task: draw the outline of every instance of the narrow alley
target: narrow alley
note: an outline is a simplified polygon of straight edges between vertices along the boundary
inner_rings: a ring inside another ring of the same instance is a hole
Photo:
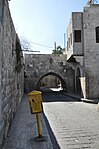
[[[44,137],[45,135],[46,140],[41,142],[37,142],[36,143],[35,138],[38,134],[35,114],[31,116],[28,100],[28,96],[24,96],[20,104],[16,115],[12,125],[11,129],[7,138],[6,143],[3,149],[39,149],[37,148],[44,149],[95,149],[99,149],[99,119],[99,113],[97,110],[97,106],[96,104],[92,104],[86,103],[80,101],[65,95],[60,92],[56,91],[45,91],[47,92],[43,92],[43,107],[44,111],[41,115],[41,123],[43,134]]]

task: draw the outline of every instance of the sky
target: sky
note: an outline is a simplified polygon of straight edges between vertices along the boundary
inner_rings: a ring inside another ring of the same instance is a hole
[[[77,12],[81,12],[83,11],[83,7],[86,5],[87,1],[88,0],[10,0],[9,3],[11,14],[15,27],[16,31],[18,34],[20,39],[22,40],[26,39],[30,44],[33,51],[40,51],[40,53],[36,52],[34,52],[32,53],[39,54],[51,54],[53,49],[54,49],[54,42],[56,42],[56,45],[61,47],[64,48],[64,33],[66,33],[66,29],[69,23],[70,17],[71,17],[71,13],[76,11]]]

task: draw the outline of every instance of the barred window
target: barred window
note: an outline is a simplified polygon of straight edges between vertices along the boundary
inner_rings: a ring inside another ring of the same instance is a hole
[[[96,43],[99,43],[99,26],[97,27],[96,28]]]
[[[75,30],[74,33],[74,38],[75,42],[81,42],[81,30]]]

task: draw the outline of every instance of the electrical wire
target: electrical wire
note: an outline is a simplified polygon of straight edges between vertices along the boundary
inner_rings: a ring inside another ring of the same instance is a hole
[[[30,43],[34,44],[45,47],[49,48],[53,48],[55,47],[45,45],[43,44],[32,42]]]

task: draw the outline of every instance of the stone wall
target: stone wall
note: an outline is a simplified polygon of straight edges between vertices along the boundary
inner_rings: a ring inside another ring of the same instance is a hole
[[[66,51],[67,57],[67,61],[71,56],[72,55],[79,56],[83,55],[83,13],[81,12],[72,12],[72,13],[71,17],[70,22],[67,28],[67,47]],[[76,30],[80,30],[81,32],[81,42],[75,42],[75,32]]]
[[[35,87],[37,81],[38,81],[41,76],[49,72],[54,72],[58,74],[62,74],[60,75],[63,76],[62,73],[64,73],[63,65],[66,66],[66,55],[63,56],[61,53],[61,55],[55,54],[57,55],[52,54],[54,55],[50,54],[26,54],[25,57],[25,80],[28,80],[26,81],[25,82],[26,85],[25,86],[26,91],[29,91],[35,89],[36,85]]]
[[[85,69],[86,83],[86,98],[92,98],[90,99],[98,98],[99,100],[99,43],[96,43],[96,29],[97,25],[99,28],[99,6],[97,3],[96,5],[92,5],[89,7],[85,7],[84,10],[83,18],[84,28],[83,26],[84,30],[84,65]]]
[[[81,12],[74,12],[72,13],[73,25],[73,54],[78,56],[79,54],[79,56],[83,55],[83,13]],[[75,37],[74,32],[75,30],[81,30],[81,42],[75,42],[75,38],[74,35]]]
[[[66,47],[67,60],[70,58],[73,53],[73,34],[72,29],[73,31],[73,23],[72,25],[73,22],[72,15],[68,26],[66,31],[67,33],[67,49]]]
[[[67,55],[67,59],[70,63],[70,61],[72,57],[75,58],[76,62],[78,62],[82,67],[83,65],[83,74],[80,78],[80,81],[84,98],[95,99],[95,98],[99,99],[99,42],[96,42],[96,27],[98,27],[99,29],[99,4],[93,4],[88,7],[84,7],[84,8],[83,12],[74,12],[72,13],[72,17],[70,21],[70,23],[67,29],[67,36],[71,36],[69,35],[72,34],[73,42],[73,49],[72,46],[66,51]],[[81,42],[75,42],[74,39],[74,31],[76,30],[81,30]]]
[[[12,21],[8,5],[8,1],[4,0],[1,1],[4,4],[0,6],[0,13],[2,14],[0,20],[0,149],[2,145],[7,136],[9,129],[13,120],[15,113],[17,109],[18,104],[20,101],[23,94],[24,88],[24,74],[23,59],[20,44],[20,42],[14,28],[13,21]]]
[[[45,76],[49,75],[53,75],[59,78],[61,82],[62,81],[65,85],[66,84],[67,87],[65,88],[67,92],[73,92],[74,90],[74,77],[75,79],[74,74],[74,72],[72,68],[67,64],[69,63],[66,63],[66,55],[61,54],[57,55],[59,54],[26,54],[25,57],[25,91],[28,92],[32,90],[36,89],[36,85],[39,80],[44,78]]]

